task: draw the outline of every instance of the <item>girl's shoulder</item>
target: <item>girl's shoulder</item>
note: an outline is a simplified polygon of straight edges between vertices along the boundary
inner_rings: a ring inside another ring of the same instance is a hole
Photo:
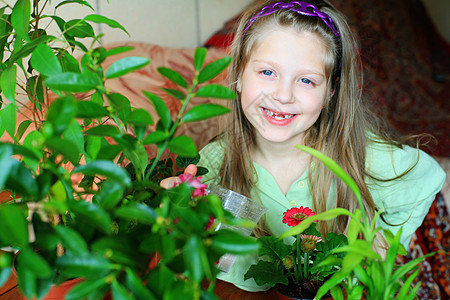
[[[409,210],[425,200],[432,201],[435,194],[440,191],[445,180],[445,172],[433,158],[422,150],[405,145],[400,147],[379,141],[373,141],[367,146],[366,155],[366,171],[368,175],[366,179],[366,183],[371,192],[374,202],[377,207],[384,207],[385,210],[392,213],[396,211]]]
[[[379,140],[372,140],[368,145],[366,149],[366,169],[368,174],[383,179],[391,179],[402,175],[411,173],[422,176],[426,174],[434,176],[441,176],[443,171],[437,162],[429,155],[422,150],[405,145],[399,146],[395,145]]]

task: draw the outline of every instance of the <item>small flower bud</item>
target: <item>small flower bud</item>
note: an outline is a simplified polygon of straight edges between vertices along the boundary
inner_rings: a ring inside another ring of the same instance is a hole
[[[288,270],[293,268],[294,264],[294,258],[292,256],[289,255],[285,256],[282,260],[282,262],[285,268],[288,269]]]

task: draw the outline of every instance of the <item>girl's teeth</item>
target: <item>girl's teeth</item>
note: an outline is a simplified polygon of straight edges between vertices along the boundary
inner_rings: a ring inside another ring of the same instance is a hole
[[[264,108],[265,113],[276,120],[280,120],[292,118],[295,115],[293,114],[285,114],[287,115],[279,114],[275,113],[269,110]]]

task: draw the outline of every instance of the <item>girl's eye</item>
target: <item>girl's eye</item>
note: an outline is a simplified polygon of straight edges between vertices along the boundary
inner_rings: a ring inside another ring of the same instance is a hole
[[[264,70],[261,72],[263,75],[270,76],[274,73],[272,71],[268,70]]]
[[[307,84],[312,84],[312,80],[311,82],[310,80],[306,78],[303,78],[299,80],[302,81],[300,82]]]

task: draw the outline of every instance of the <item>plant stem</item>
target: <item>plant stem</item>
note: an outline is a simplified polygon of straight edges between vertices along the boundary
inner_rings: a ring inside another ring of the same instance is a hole
[[[309,274],[309,253],[305,252],[304,255],[304,270],[303,268],[304,274],[304,279],[309,279],[308,272]]]
[[[300,235],[297,235],[296,244],[296,250],[295,265],[297,266],[294,266],[296,281],[299,282],[299,279],[300,281],[302,270],[301,272],[302,264],[301,266],[300,248]]]

